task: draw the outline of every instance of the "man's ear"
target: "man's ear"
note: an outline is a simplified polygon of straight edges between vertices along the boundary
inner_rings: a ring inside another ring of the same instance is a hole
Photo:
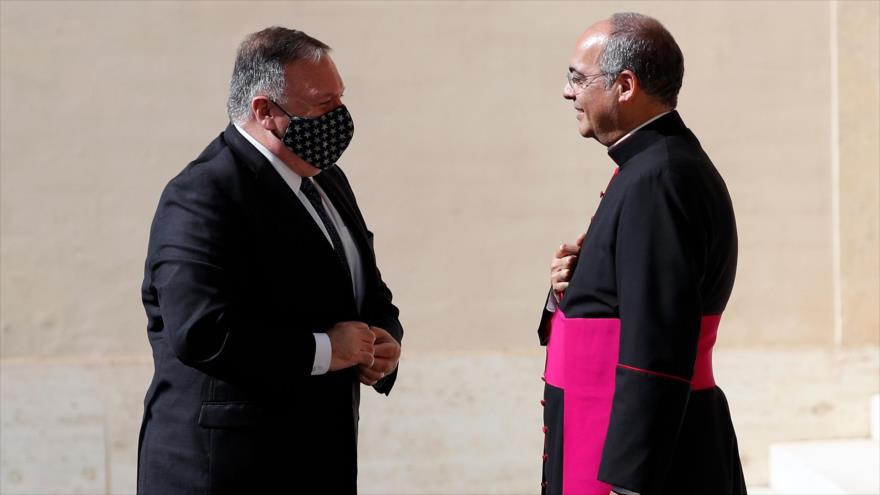
[[[275,124],[271,114],[271,109],[270,105],[272,104],[267,97],[260,95],[262,96],[255,96],[251,102],[251,108],[256,122],[263,128],[271,131],[275,129]]]
[[[636,76],[632,71],[627,69],[622,71],[618,76],[617,81],[619,89],[618,98],[619,103],[631,101],[635,98],[640,91],[640,87],[639,82]]]

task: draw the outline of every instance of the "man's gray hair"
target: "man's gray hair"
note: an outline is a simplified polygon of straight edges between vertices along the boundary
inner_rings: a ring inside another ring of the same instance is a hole
[[[300,31],[274,26],[248,35],[241,44],[238,51],[231,79],[227,107],[228,115],[232,122],[240,125],[247,121],[251,113],[251,100],[258,95],[264,95],[282,105],[286,103],[284,94],[285,84],[284,68],[288,64],[301,60],[319,61],[331,48],[322,42]]]
[[[636,13],[616,13],[610,19],[612,26],[610,37],[599,59],[599,65],[605,76],[606,87],[610,88],[622,70],[630,70],[635,74],[643,90],[662,103],[672,108],[676,107],[678,93],[682,85],[684,66],[682,52],[672,36],[658,20]]]

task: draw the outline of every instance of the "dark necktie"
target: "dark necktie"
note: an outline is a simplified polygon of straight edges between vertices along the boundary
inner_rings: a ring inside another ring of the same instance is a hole
[[[351,283],[351,275],[347,258],[342,241],[334,224],[331,220],[323,204],[321,196],[311,178],[303,177],[300,189],[305,195],[314,208],[323,223],[332,242],[335,253],[344,270],[344,271]]]

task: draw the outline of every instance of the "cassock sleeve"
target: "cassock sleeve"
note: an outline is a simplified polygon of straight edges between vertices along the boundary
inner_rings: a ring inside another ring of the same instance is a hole
[[[627,189],[619,219],[615,256],[621,326],[620,345],[613,405],[599,472],[599,479],[615,486],[641,493],[653,493],[660,490],[676,443],[688,400],[701,322],[701,300],[699,287],[705,263],[705,241],[699,227],[699,210],[686,183],[668,171],[643,175]]]
[[[197,168],[183,173],[169,183],[162,195],[151,230],[150,253],[147,266],[158,301],[167,340],[180,362],[229,382],[254,382],[264,385],[289,386],[291,377],[310,377],[314,359],[315,341],[310,329],[296,329],[291,326],[271,328],[261,315],[244,304],[242,292],[246,290],[237,279],[235,273],[241,261],[235,247],[241,240],[241,212],[215,178],[209,177]]]
[[[540,321],[537,332],[539,339],[540,346],[547,346],[549,341],[549,326],[553,316],[558,308],[558,302],[551,286],[544,304]]]

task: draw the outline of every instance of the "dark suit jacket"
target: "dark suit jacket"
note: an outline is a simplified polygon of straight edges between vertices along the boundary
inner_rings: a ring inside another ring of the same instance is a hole
[[[389,291],[377,270],[371,237],[346,178],[337,166],[315,176],[351,231],[362,258],[367,288],[362,311],[358,311],[349,280],[321,230],[271,164],[231,125],[165,187],[152,224],[142,292],[156,371],[146,395],[139,445],[138,491],[145,494],[210,493],[354,493],[356,489],[356,449],[360,386],[354,368],[311,377],[315,348],[313,332],[324,332],[339,321],[356,320],[385,328],[400,342],[403,332]],[[396,377],[396,372],[375,386],[378,391],[388,394]]]

